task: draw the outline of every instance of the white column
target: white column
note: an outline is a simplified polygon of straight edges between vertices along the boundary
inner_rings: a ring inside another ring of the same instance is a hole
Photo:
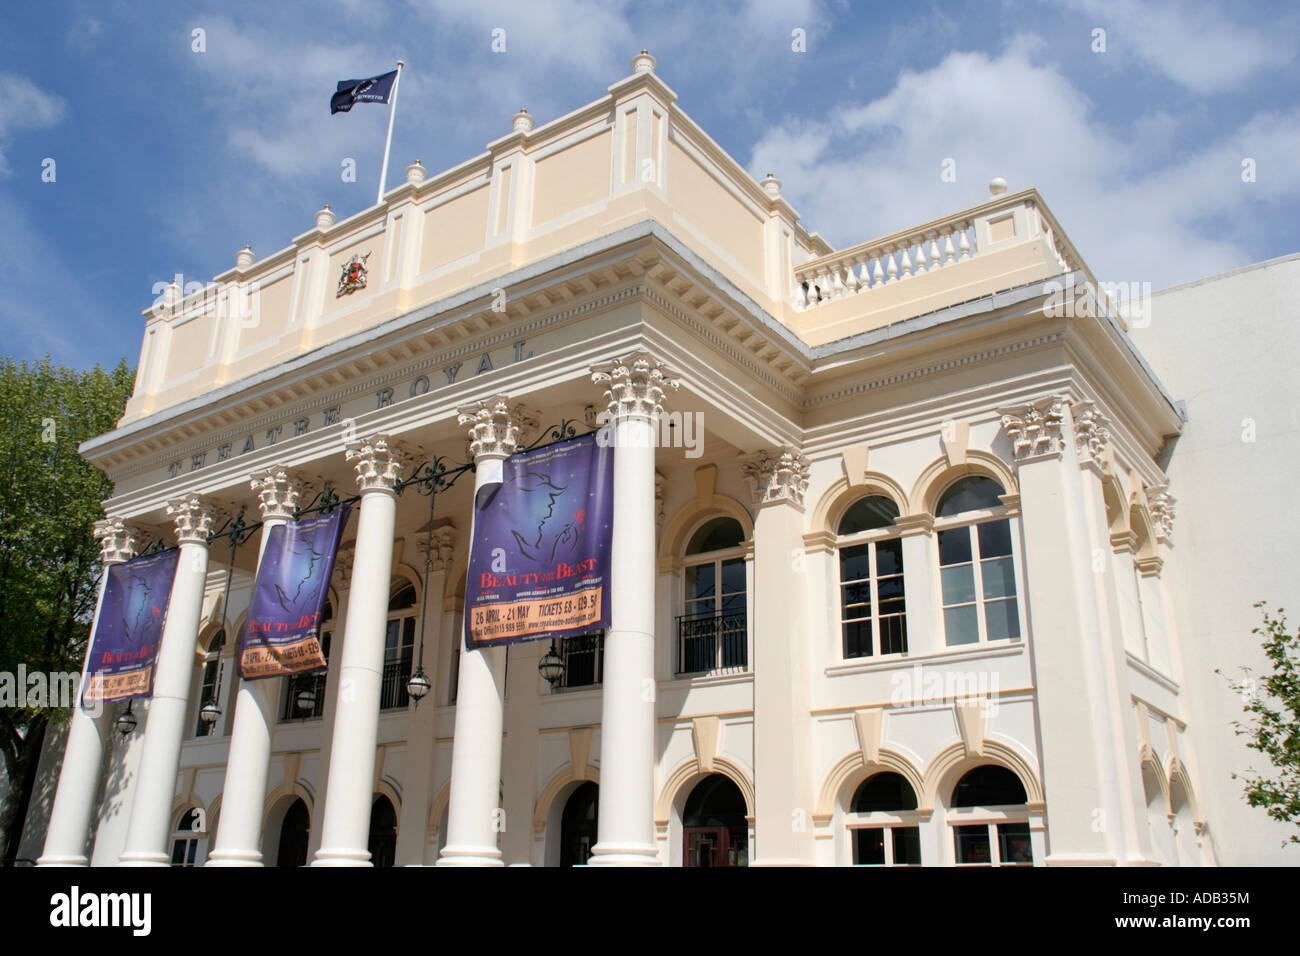
[[[589,865],[659,865],[654,825],[655,715],[654,627],[655,623],[655,445],[657,417],[662,414],[665,392],[679,385],[650,354],[639,352],[593,369],[593,382],[607,384],[608,418],[614,445],[614,520],[608,592],[612,622],[605,638],[602,708],[598,840]]]
[[[803,499],[809,476],[809,461],[793,449],[761,454],[741,464],[753,492],[755,506],[753,615],[754,619],[754,713],[755,841],[750,865],[812,865],[815,861],[811,752],[812,741],[805,603],[806,575],[791,573],[791,554],[803,551]]]
[[[324,693],[324,704],[319,724],[321,735],[321,761],[317,779],[321,782],[315,802],[310,829],[309,859],[313,859],[321,846],[321,821],[324,807],[328,801],[328,783],[335,722],[340,686],[339,667],[332,665],[327,672]],[[335,576],[338,599],[331,642],[331,661],[341,661],[346,640],[345,625],[350,602],[347,588],[353,567],[354,546],[340,549],[336,559]],[[277,833],[270,838],[279,839]]]
[[[369,825],[374,780],[387,613],[391,579],[396,510],[395,485],[406,456],[385,434],[347,442],[346,459],[355,463],[361,499],[340,672],[340,690],[334,722],[320,849],[315,854],[312,866],[370,866]]]
[[[142,753],[120,866],[169,866],[168,842],[171,830],[171,816],[182,743],[188,714],[197,637],[206,581],[209,553],[208,538],[214,519],[213,508],[195,493],[167,504],[167,513],[175,522],[179,556],[157,659],[154,687],[145,728]]]
[[[262,866],[262,827],[278,681],[271,679],[247,681],[240,678],[215,848],[208,856],[207,866]],[[272,528],[291,522],[301,496],[301,484],[281,466],[274,466],[252,477],[250,487],[259,497],[263,523],[259,548],[259,568]]]
[[[534,835],[531,823],[538,789],[539,701],[539,658],[549,645],[543,641],[517,643],[510,650],[511,659],[507,679],[508,689],[505,714],[504,765],[511,771],[504,781],[503,807],[507,824],[502,839],[502,849],[506,866],[531,865]]]
[[[448,523],[434,529],[431,543],[423,534],[417,544],[425,555],[428,583],[421,612],[424,628],[420,639],[423,643],[422,666],[432,688],[423,700],[410,702],[408,730],[403,768],[403,791],[395,858],[397,866],[423,866],[433,770],[440,671],[438,667],[439,649],[443,635],[441,606],[446,574],[453,560],[456,530]]]
[[[86,866],[90,825],[99,788],[104,754],[112,731],[112,719],[105,704],[97,704],[86,710],[79,699],[74,707],[57,789],[42,855],[36,863],[40,866]],[[130,560],[135,555],[136,533],[119,518],[109,518],[95,523],[94,532],[100,543],[102,574],[95,612],[90,631],[92,637],[97,626],[107,585],[109,566]],[[89,680],[92,649],[88,640],[79,690],[85,689]]]
[[[504,687],[506,650],[504,646],[464,649],[464,627],[453,639],[461,641],[450,789],[447,840],[437,863],[441,866],[503,866],[497,837],[501,828],[500,797]],[[469,426],[470,446],[476,464],[475,489],[502,481],[503,461],[517,449],[523,429],[532,421],[519,405],[512,407],[506,396],[497,396],[460,410],[459,424]],[[527,826],[527,821],[515,821],[515,825]]]

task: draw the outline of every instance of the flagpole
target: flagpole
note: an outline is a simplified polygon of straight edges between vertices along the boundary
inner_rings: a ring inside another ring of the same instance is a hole
[[[387,170],[389,161],[396,105],[401,72],[405,62],[399,59],[397,63],[397,75],[394,79],[390,104],[390,115],[385,146],[377,199],[376,204],[382,203],[385,191]]]

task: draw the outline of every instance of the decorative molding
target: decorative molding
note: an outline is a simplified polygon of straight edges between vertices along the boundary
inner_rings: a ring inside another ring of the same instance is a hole
[[[303,495],[304,489],[302,481],[291,474],[284,466],[276,465],[254,474],[250,480],[250,489],[258,495],[263,521],[274,520],[293,520],[297,508]]]
[[[869,446],[864,444],[843,449],[842,458],[847,480],[850,487],[858,487],[865,483],[868,467]]]
[[[356,542],[353,540],[340,545],[336,553],[333,573],[340,576],[345,584],[350,580],[351,572],[354,565]]]
[[[196,493],[191,493],[168,501],[166,505],[167,516],[173,520],[177,544],[208,544],[208,537],[217,518],[217,508],[211,501]]]
[[[655,474],[655,517],[656,533],[661,533],[665,518],[665,493],[667,477],[656,469]]]
[[[609,385],[603,394],[608,402],[607,409],[610,418],[631,417],[644,417],[655,418],[663,413],[663,401],[668,391],[675,391],[680,383],[659,361],[646,351],[639,350],[619,359],[591,368],[593,383]]]
[[[101,560],[103,564],[121,563],[132,559],[136,555],[139,544],[139,530],[125,523],[121,517],[112,516],[95,522],[93,528],[93,534],[99,543]]]
[[[954,704],[954,712],[967,756],[982,756],[984,752],[984,745],[986,730],[986,702],[982,700],[969,699]]]
[[[1146,489],[1146,498],[1157,540],[1163,543],[1170,543],[1175,515],[1175,508],[1176,500],[1169,492],[1169,483],[1167,482]]]
[[[477,460],[482,457],[509,457],[523,443],[525,434],[537,427],[538,419],[520,403],[512,404],[506,395],[498,395],[458,409],[458,424],[468,427],[470,454]]]
[[[970,428],[970,423],[966,421],[945,422],[940,432],[940,443],[950,467],[955,467],[966,463],[966,453],[969,446]]]
[[[999,410],[1001,425],[1011,440],[1014,460],[1019,463],[1045,457],[1058,456],[1064,451],[1063,430],[1067,401],[1064,396],[1056,395],[1021,405]]]
[[[1081,463],[1092,461],[1099,463],[1104,462],[1110,439],[1110,421],[1100,413],[1093,401],[1076,401],[1071,407],[1071,411],[1077,452]]]
[[[382,433],[345,442],[345,456],[347,461],[354,463],[359,490],[363,492],[375,490],[393,491],[403,466],[411,460],[405,449],[388,435]]]
[[[853,715],[855,728],[864,767],[879,764],[882,737],[884,709],[880,707],[857,709]]]
[[[719,750],[720,728],[720,720],[716,715],[692,718],[691,729],[693,745],[700,772],[712,774]]]
[[[417,533],[417,547],[421,554],[427,557],[432,553],[429,565],[430,572],[450,570],[453,564],[456,538],[456,528],[449,519],[438,519],[435,523],[430,541],[427,527]]]
[[[762,451],[748,459],[742,460],[740,467],[752,491],[754,504],[758,506],[781,502],[789,503],[802,507],[810,476],[810,461],[793,448],[786,447],[773,452]]]

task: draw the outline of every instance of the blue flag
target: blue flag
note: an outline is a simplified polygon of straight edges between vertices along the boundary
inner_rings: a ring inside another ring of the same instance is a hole
[[[83,692],[83,703],[87,706],[97,703],[152,696],[155,661],[167,613],[179,552],[174,548],[108,567],[103,600],[93,637],[88,669],[88,682]]]
[[[397,75],[397,70],[382,75],[365,79],[351,79],[338,82],[336,92],[331,99],[331,114],[350,111],[355,103],[388,103],[390,93]]]

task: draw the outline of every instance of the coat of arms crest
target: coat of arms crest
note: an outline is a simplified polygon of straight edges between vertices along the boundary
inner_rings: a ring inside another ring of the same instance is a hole
[[[367,283],[367,270],[365,264],[369,257],[370,253],[362,255],[353,255],[343,266],[335,298],[349,294],[365,287]]]

